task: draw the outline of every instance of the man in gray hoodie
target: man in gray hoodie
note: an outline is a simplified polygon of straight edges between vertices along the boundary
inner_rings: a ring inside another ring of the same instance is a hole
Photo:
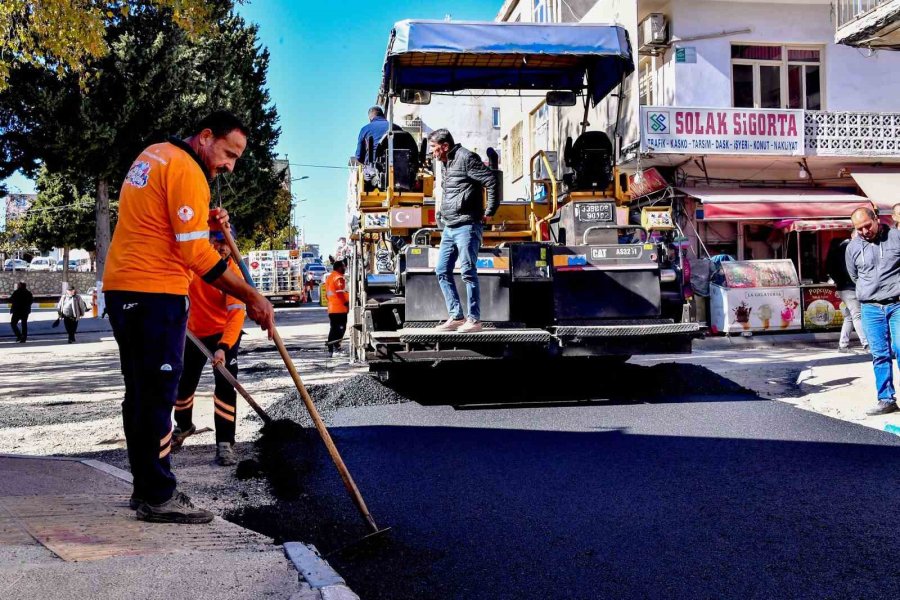
[[[482,239],[484,218],[494,215],[499,207],[498,183],[495,174],[481,160],[477,155],[455,143],[449,130],[439,129],[431,133],[428,138],[434,159],[442,163],[442,193],[438,220],[443,226],[436,273],[449,313],[449,319],[437,328],[443,331],[476,332],[483,330],[480,318],[480,295],[477,271],[477,259]],[[467,315],[464,317],[458,293],[455,286],[453,272],[458,257],[460,261],[461,275],[466,287],[468,303]],[[487,190],[487,206],[485,207],[482,190]]]
[[[846,255],[847,272],[856,285],[856,293],[861,305],[861,321],[871,350],[878,398],[877,406],[867,411],[867,415],[883,415],[898,411],[893,382],[893,356],[900,356],[900,230],[890,228],[879,222],[877,214],[870,207],[860,207],[851,214],[851,221],[858,235],[848,245]]]

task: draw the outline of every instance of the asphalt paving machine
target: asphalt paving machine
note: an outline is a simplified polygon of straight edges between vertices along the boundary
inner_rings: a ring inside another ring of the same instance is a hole
[[[396,24],[389,39],[380,94],[392,123],[395,103],[428,104],[432,93],[458,93],[468,90],[545,91],[548,106],[574,106],[581,97],[585,115],[578,138],[567,140],[563,157],[566,174],[558,181],[551,154],[542,150],[529,159],[529,199],[502,202],[497,213],[487,220],[477,263],[484,331],[469,333],[435,331],[434,327],[448,317],[435,272],[441,228],[435,217],[434,172],[423,140],[419,144],[410,133],[392,126],[382,140],[368,140],[372,163],[353,167],[349,192],[353,252],[349,273],[351,292],[350,336],[352,356],[378,370],[427,361],[533,358],[544,361],[588,356],[613,362],[644,353],[690,353],[692,340],[702,334],[689,309],[689,279],[678,244],[679,230],[669,206],[630,211],[628,193],[616,168],[613,142],[604,131],[587,131],[588,109],[621,86],[634,65],[627,33],[621,26],[403,21]],[[502,180],[496,153],[487,151],[488,162]],[[458,271],[455,280],[461,295],[466,292]]]

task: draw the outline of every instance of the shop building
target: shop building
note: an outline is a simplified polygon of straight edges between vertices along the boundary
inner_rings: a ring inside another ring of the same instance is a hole
[[[671,204],[683,232],[688,258],[700,265],[710,258],[726,255],[738,261],[791,260],[798,286],[822,288],[828,279],[824,262],[832,239],[850,236],[849,215],[857,207],[873,203],[886,221],[900,193],[900,53],[870,49],[864,51],[835,43],[835,19],[832,2],[811,0],[768,2],[681,0],[605,0],[597,2],[555,2],[551,0],[508,0],[497,15],[501,21],[609,22],[627,27],[635,54],[636,71],[622,82],[620,93],[587,110],[588,129],[605,131],[613,142],[618,170],[631,192],[631,207]],[[567,137],[577,137],[584,114],[582,107],[548,108],[541,97],[502,98],[500,131],[505,198],[527,197],[529,159],[540,149],[562,158]],[[784,263],[769,272],[784,273]],[[743,273],[752,275],[759,268],[749,267]]]

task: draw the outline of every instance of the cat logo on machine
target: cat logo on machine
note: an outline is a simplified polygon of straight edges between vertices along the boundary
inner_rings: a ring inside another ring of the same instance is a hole
[[[591,248],[591,259],[607,259],[607,248]]]

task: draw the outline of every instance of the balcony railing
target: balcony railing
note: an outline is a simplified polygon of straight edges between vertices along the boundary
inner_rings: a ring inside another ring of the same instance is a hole
[[[876,8],[880,5],[890,2],[892,0],[836,0],[835,4],[836,18],[836,26],[838,30],[845,25],[863,16]]]
[[[830,156],[889,157],[900,156],[900,113],[834,112],[806,110],[804,118],[806,154],[814,156]]]

